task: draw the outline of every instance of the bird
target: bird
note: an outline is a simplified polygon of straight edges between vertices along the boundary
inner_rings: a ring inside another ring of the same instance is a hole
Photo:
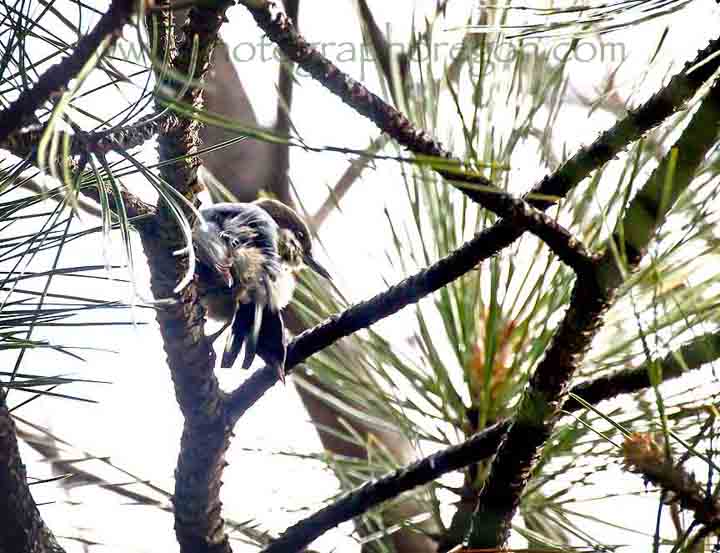
[[[281,312],[291,301],[296,283],[296,274],[306,266],[331,281],[330,273],[316,261],[312,254],[312,239],[307,225],[293,209],[276,200],[264,198],[251,203],[221,203],[202,209],[193,230],[193,240],[198,260],[196,274],[201,301],[207,310],[208,317],[223,322],[221,329],[209,338],[214,341],[227,327],[231,326],[220,365],[226,369],[233,366],[244,343],[245,354],[242,366],[248,369],[256,354],[277,370],[280,379],[284,382],[286,349],[284,325]]]

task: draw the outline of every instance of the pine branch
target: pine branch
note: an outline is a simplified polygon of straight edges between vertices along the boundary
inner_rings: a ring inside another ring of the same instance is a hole
[[[224,456],[230,442],[230,431],[224,423],[221,393],[214,371],[215,355],[204,333],[204,309],[199,305],[196,287],[190,284],[180,294],[179,301],[165,309],[156,312],[178,403],[184,418],[184,424],[175,476],[174,505],[176,535],[182,552],[230,553],[231,549],[224,527],[219,494],[225,461]],[[159,34],[161,49],[171,55],[173,71],[199,82],[206,73],[219,30],[231,1],[224,0],[211,6],[193,6],[183,28],[184,40],[175,48],[173,37],[173,19],[170,10],[152,21]],[[167,204],[159,202],[156,232],[143,232],[141,236],[151,274],[151,286],[155,298],[173,297],[175,287],[186,268],[186,260],[172,255],[181,245],[181,234]],[[197,189],[196,176],[200,121],[182,117],[180,124],[158,136],[159,161],[180,160],[161,167],[160,172],[163,179],[193,203]],[[180,100],[195,108],[202,106],[202,88],[191,86]]]
[[[288,57],[297,63],[359,112],[371,118],[384,131],[413,151],[434,155],[442,152],[432,139],[417,133],[403,116],[384,104],[377,102],[372,94],[341,73],[300,37],[280,12],[272,12],[276,7],[273,2],[258,1],[245,3],[262,29],[278,43]],[[710,61],[688,73],[683,73],[673,78],[665,88],[603,135],[590,147],[579,152],[552,175],[543,180],[533,191],[544,194],[562,196],[593,170],[600,167],[630,143],[679,109],[699,88],[718,66]],[[569,354],[568,365],[570,375],[574,368],[573,349],[580,357],[588,345],[609,303],[590,279],[583,279],[583,284],[576,288],[575,303],[574,317],[566,317],[565,331],[558,335],[555,343],[561,343],[560,338],[568,338]],[[235,421],[274,384],[275,378],[266,368],[257,372],[240,388],[231,395],[228,405],[231,419]],[[334,328],[332,322],[326,323],[316,331],[318,336],[325,334],[331,341],[380,319],[368,314],[350,321],[355,325],[342,329]],[[497,243],[491,245],[480,242],[473,245],[502,248],[523,233],[503,220],[489,230],[497,232],[494,237]],[[687,68],[696,65],[718,49],[719,41],[713,41]],[[425,291],[415,292],[416,281],[410,278],[407,287],[411,301],[416,301]],[[520,466],[532,466],[537,446],[531,446],[529,458],[519,461]],[[518,498],[528,475],[518,473],[522,482],[509,496]],[[408,304],[401,300],[394,311],[391,306],[374,316],[386,316]],[[531,415],[533,394],[527,395],[525,416]],[[504,515],[500,515],[490,526],[497,528],[503,525]],[[549,207],[550,202],[534,200],[534,204],[541,208]],[[320,348],[308,347],[308,356],[328,345],[324,342]],[[291,346],[288,367],[294,364],[293,351]],[[568,382],[566,373],[554,383]],[[507,512],[515,511],[511,500]],[[338,320],[337,326],[341,326],[342,316]],[[556,355],[563,356],[559,347]],[[313,329],[304,335],[311,336]],[[544,421],[548,414],[539,417]],[[546,403],[541,396],[540,403]]]
[[[55,94],[61,93],[68,84],[79,72],[97,50],[103,41],[107,39],[112,43],[120,36],[120,32],[126,23],[128,23],[137,4],[134,0],[112,0],[109,9],[105,12],[91,32],[81,38],[70,56],[49,68],[32,88],[24,90],[14,102],[0,113],[0,142],[4,142],[8,135],[23,125],[34,121],[35,111],[39,108]]]
[[[649,434],[640,434],[636,433],[626,438],[622,447],[626,470],[641,474],[646,481],[654,484],[666,493],[666,503],[678,503],[681,508],[692,512],[696,521],[711,531],[720,528],[720,501],[708,494],[702,485],[698,483],[694,476],[681,465],[666,457],[663,447]]]
[[[137,147],[152,139],[159,134],[167,133],[180,126],[181,121],[176,114],[170,111],[165,111],[146,115],[130,125],[114,128],[106,131],[86,132],[81,132],[71,135],[69,153],[73,156],[91,153],[107,154],[112,151],[122,151]],[[45,125],[35,125],[18,130],[10,135],[0,143],[0,148],[6,149],[19,157],[27,157],[35,164],[35,149],[46,130]],[[47,160],[48,165],[59,161]]]
[[[651,386],[650,375],[652,370],[657,370],[663,381],[678,378],[689,370],[698,369],[704,365],[720,358],[720,333],[709,333],[700,336],[683,345],[679,349],[668,354],[663,358],[655,362],[655,368],[648,363],[636,368],[619,371],[583,382],[573,387],[572,393],[579,396],[589,403],[596,404],[604,399],[618,395],[641,391]],[[571,397],[564,403],[564,409],[568,411],[575,411],[582,407],[578,401]]]
[[[370,299],[356,304],[295,337],[288,347],[285,367],[287,372],[312,355],[331,345],[340,339],[368,327],[445,286],[470,271],[480,262],[495,254],[506,244],[503,240],[508,229],[503,225],[496,225],[482,232],[446,257]],[[277,371],[267,366],[257,370],[236,390],[229,395],[227,401],[228,420],[235,422],[278,381]]]
[[[581,363],[594,337],[603,325],[603,319],[626,275],[637,268],[650,241],[681,193],[687,188],[708,151],[716,142],[718,125],[720,121],[720,82],[715,82],[678,140],[631,202],[613,236],[614,247],[608,246],[593,277],[579,277],[574,288],[571,303],[550,347],[531,378],[521,400],[512,424],[493,461],[489,476],[479,496],[466,546],[473,548],[503,547],[508,539],[512,520],[533,468],[561,413],[570,380]],[[625,258],[617,259],[615,252],[625,253]]]
[[[290,553],[304,549],[314,540],[332,528],[364,513],[385,501],[433,481],[443,475],[489,458],[493,455],[510,425],[509,420],[503,420],[473,436],[461,444],[453,446],[393,472],[382,478],[366,483],[323,509],[290,527],[262,553]],[[574,386],[570,391],[593,405],[622,394],[642,391],[650,386],[651,362],[637,368],[621,371]],[[720,332],[699,337],[682,346],[675,352],[656,362],[665,380],[674,379],[720,358]],[[578,411],[584,406],[575,399],[569,399],[564,406],[565,411]]]
[[[357,305],[297,337],[289,346],[287,370],[340,338],[367,327],[446,285],[513,242],[523,234],[523,230],[508,221],[501,221],[477,235],[463,246],[433,266],[438,270],[426,269],[368,301]],[[666,87],[599,136],[590,146],[581,149],[558,169],[535,186],[531,194],[563,197],[594,170],[599,168],[636,140],[682,107],[720,66],[720,39],[713,41],[692,60],[685,65],[684,71],[673,77]],[[236,422],[278,380],[274,371],[266,367],[255,372],[238,390],[232,393],[228,402],[229,417]],[[549,201],[529,198],[529,203],[541,208],[549,208]],[[697,66],[690,74],[684,73]]]
[[[268,37],[277,44],[288,58],[295,62],[357,112],[373,121],[379,129],[415,154],[424,156],[427,163],[450,183],[473,200],[501,217],[508,219],[539,237],[567,264],[580,274],[590,269],[591,259],[585,249],[569,232],[524,200],[516,198],[497,187],[485,177],[464,167],[462,163],[426,132],[415,127],[407,117],[339,69],[328,59],[310,45],[297,31],[291,19],[282,12],[276,2],[260,0],[241,0]]]

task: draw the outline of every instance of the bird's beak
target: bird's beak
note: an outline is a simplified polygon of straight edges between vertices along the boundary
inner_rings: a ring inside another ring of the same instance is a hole
[[[309,254],[305,254],[303,258],[305,264],[314,271],[328,280],[332,281],[330,273],[319,263]]]
[[[230,267],[222,265],[215,265],[216,269],[219,273],[228,287],[228,288],[232,288],[234,282]]]

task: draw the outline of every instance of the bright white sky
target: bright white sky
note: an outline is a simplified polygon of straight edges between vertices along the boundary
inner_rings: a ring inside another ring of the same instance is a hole
[[[86,366],[52,353],[30,352],[24,366],[26,371],[72,371],[85,377],[113,381],[111,386],[76,385],[63,391],[97,400],[97,405],[44,399],[22,409],[17,414],[45,426],[78,448],[64,451],[65,458],[79,458],[83,451],[112,460],[116,465],[171,492],[181,424],[155,322],[149,311],[138,310],[136,319],[150,322],[149,326],[99,328],[95,330],[54,328],[46,334],[62,344],[100,344],[118,353],[87,352]],[[308,514],[338,490],[333,476],[316,462],[275,455],[274,451],[318,452],[321,447],[292,386],[275,388],[243,419],[229,455],[230,465],[224,474],[225,517],[239,521],[254,519],[274,533]],[[350,299],[361,300],[383,289],[383,276],[394,282],[403,276],[384,259],[388,235],[382,209],[401,201],[403,187],[397,183],[397,169],[391,163],[378,163],[375,169],[366,173],[342,203],[343,213],[331,216],[321,235],[327,254],[320,255],[341,289]],[[84,537],[106,544],[102,551],[173,551],[176,547],[171,516],[128,504],[116,496],[99,492],[91,487],[74,489],[70,495],[48,485],[35,488],[38,500],[54,502],[42,507],[48,524],[65,536],[83,528]],[[375,128],[307,77],[298,79],[292,121],[308,144],[363,149],[377,134]],[[308,39],[325,41],[331,59],[340,50],[332,42],[362,43],[352,1],[304,1],[301,10],[301,29]],[[314,213],[349,162],[341,155],[308,153],[294,148],[291,157],[292,176],[309,211]],[[711,0],[699,0],[671,19],[674,23],[664,44],[676,61],[690,59],[718,29],[718,15]],[[629,58],[619,73],[619,83],[630,86],[641,75],[667,22],[661,19],[624,33],[610,35],[609,40],[624,43]],[[253,60],[237,66],[262,123],[269,123],[274,114],[276,63]],[[405,42],[413,27],[412,10],[416,12],[415,26],[421,27],[422,15],[433,11],[435,0],[409,2],[369,1],[382,23],[390,22],[394,40]],[[584,107],[568,111],[558,122],[566,144],[556,144],[556,152],[569,151],[589,142],[612,121],[605,113],[588,116]],[[240,40],[257,44],[262,35],[241,7],[229,11],[230,22],[223,27],[223,36],[232,49]],[[103,263],[100,243],[87,240],[68,246],[61,264]],[[573,63],[573,81],[589,96],[606,73],[601,63]],[[346,525],[315,543],[315,550],[359,551],[359,546],[348,537],[351,527]],[[127,285],[82,282],[81,293],[101,298],[111,295],[127,301],[129,291]],[[357,61],[337,62],[346,71],[378,91],[378,82],[372,66]],[[529,165],[511,167],[511,181],[522,190],[546,172],[545,168]],[[623,523],[632,525],[631,517],[637,517],[637,527],[651,533],[654,510],[629,507]],[[642,99],[664,75],[668,64],[658,63],[637,98]],[[27,446],[22,450],[35,477],[47,477],[47,468],[32,462],[37,456]],[[396,336],[403,332],[403,315],[381,325],[383,330]],[[138,246],[136,277],[147,295],[147,275]],[[233,386],[246,375],[241,371],[220,371],[224,386]],[[453,43],[461,39],[459,32],[437,30],[436,41]],[[447,26],[461,24],[470,9],[464,6]],[[119,482],[132,480],[118,472],[104,471],[109,480]],[[92,106],[99,112],[117,110],[116,103]],[[123,257],[116,242],[112,258],[117,264]],[[65,540],[69,550],[80,550],[81,544]],[[602,518],[603,505],[593,504],[594,512]],[[98,463],[86,463],[87,470],[101,470]],[[152,160],[155,151],[148,149],[147,160]],[[448,143],[450,130],[440,139]],[[614,472],[612,478],[627,478]],[[644,535],[637,543],[647,544]],[[236,551],[245,550],[236,542]]]

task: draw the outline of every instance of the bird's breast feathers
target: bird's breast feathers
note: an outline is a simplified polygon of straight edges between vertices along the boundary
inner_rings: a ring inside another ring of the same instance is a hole
[[[270,283],[269,289],[270,293],[269,304],[274,311],[278,311],[286,307],[290,302],[292,298],[296,284],[296,279],[291,269],[287,266],[283,265],[275,280]]]

